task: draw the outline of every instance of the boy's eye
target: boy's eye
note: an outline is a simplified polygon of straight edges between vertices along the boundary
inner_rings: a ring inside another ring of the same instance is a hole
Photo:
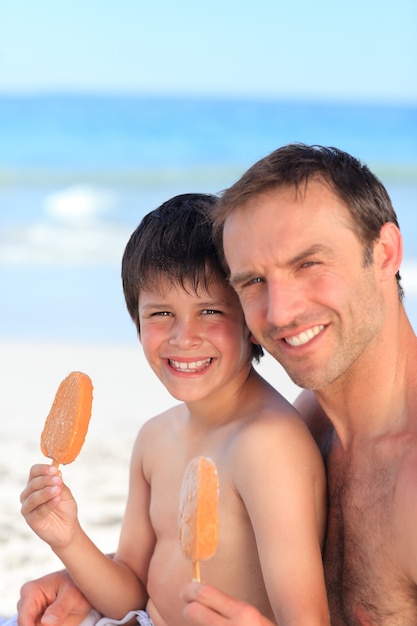
[[[152,316],[168,316],[173,315],[168,311],[157,311],[152,314]]]
[[[207,315],[220,314],[221,312],[217,310],[211,309],[204,309],[202,312],[203,315]]]

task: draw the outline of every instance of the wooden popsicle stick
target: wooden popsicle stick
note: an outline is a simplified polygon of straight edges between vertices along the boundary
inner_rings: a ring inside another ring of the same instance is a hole
[[[200,565],[200,561],[197,560],[192,562],[192,582],[201,582]]]

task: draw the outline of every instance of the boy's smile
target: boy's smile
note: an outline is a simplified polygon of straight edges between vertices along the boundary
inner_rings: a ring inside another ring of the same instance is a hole
[[[204,370],[210,365],[213,360],[211,357],[206,359],[195,360],[191,361],[183,360],[168,359],[168,362],[171,367],[182,373],[188,373],[199,372]]]

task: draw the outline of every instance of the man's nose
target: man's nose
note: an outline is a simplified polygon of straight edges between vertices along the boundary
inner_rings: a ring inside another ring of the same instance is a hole
[[[292,325],[295,319],[299,318],[304,309],[305,304],[300,286],[296,281],[289,278],[275,278],[268,282],[267,302],[266,311],[266,319],[269,325],[273,326],[278,329],[285,329]]]

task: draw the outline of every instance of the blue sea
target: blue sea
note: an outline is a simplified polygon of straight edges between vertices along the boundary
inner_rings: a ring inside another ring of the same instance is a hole
[[[366,162],[382,180],[390,193],[400,221],[405,246],[403,272],[407,311],[417,330],[417,106],[232,99],[56,95],[50,96],[0,97],[0,279],[1,283],[0,340],[122,342],[136,341],[135,330],[125,310],[120,283],[120,259],[129,235],[146,213],[174,194],[193,191],[218,192],[234,182],[252,163],[283,144],[296,141],[338,146]]]

